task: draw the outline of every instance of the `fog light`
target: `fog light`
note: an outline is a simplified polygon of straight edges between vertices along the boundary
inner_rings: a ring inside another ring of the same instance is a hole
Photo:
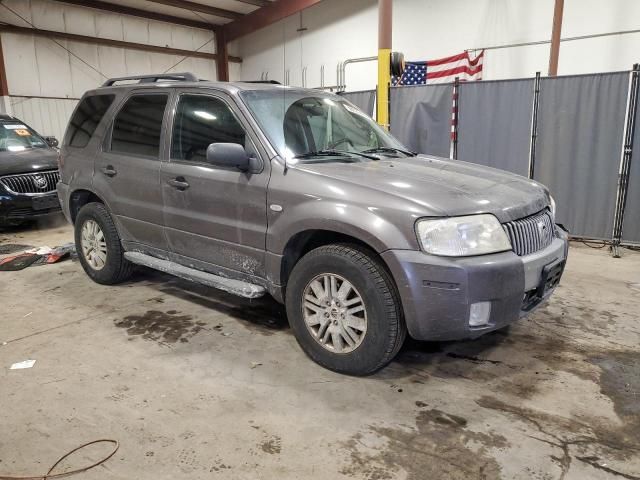
[[[489,323],[489,319],[491,308],[491,302],[479,302],[471,304],[470,308],[469,319],[469,326],[473,327],[477,327],[486,325]]]

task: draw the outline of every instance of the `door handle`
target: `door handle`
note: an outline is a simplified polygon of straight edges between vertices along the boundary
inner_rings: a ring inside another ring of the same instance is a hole
[[[101,172],[105,175],[109,177],[114,177],[117,173],[116,169],[111,165],[107,165],[106,167],[102,167],[101,170]]]
[[[177,177],[177,178],[166,181],[169,185],[181,191],[183,191],[189,188],[189,183],[185,181],[184,177]]]

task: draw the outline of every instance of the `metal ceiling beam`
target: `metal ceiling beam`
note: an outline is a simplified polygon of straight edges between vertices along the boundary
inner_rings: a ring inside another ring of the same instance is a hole
[[[214,30],[218,27],[203,21],[193,20],[183,18],[164,14],[111,3],[99,0],[53,0],[58,2],[105,11],[148,19],[200,29],[210,30]]]
[[[240,19],[234,21],[223,26],[226,41],[229,42],[272,24],[320,2],[322,0],[277,0],[244,16]]]
[[[124,41],[61,32],[4,24],[0,24],[0,32],[41,36],[51,38],[57,38],[91,44],[95,44],[120,48],[138,50],[156,53],[161,53],[188,57],[203,58],[213,60],[217,60],[217,55],[213,53],[198,51],[193,51]],[[239,63],[242,61],[240,57],[228,56],[229,61]]]
[[[244,14],[237,12],[198,3],[188,0],[146,0],[151,2],[161,4],[194,12],[198,12],[210,15],[234,20],[243,17]]]
[[[260,7],[265,6],[271,3],[270,1],[266,0],[235,0],[239,2],[252,5],[258,6]]]

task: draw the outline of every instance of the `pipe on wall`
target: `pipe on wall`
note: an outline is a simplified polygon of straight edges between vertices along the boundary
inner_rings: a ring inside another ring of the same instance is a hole
[[[370,57],[366,57],[352,58],[338,63],[337,70],[337,83],[338,91],[346,91],[346,67],[350,64],[355,63],[359,63],[373,61],[377,61],[379,56],[372,56]]]

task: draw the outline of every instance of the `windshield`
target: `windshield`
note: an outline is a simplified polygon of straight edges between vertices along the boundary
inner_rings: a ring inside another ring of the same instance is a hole
[[[47,148],[46,142],[34,131],[27,126],[18,122],[7,122],[0,124],[0,151],[18,152],[35,148]]]
[[[375,155],[398,156],[412,155],[396,140],[379,126],[368,116],[350,103],[336,96],[315,92],[282,89],[272,90],[244,91],[241,95],[272,144],[284,159],[292,163],[301,162],[369,161],[380,159]]]

